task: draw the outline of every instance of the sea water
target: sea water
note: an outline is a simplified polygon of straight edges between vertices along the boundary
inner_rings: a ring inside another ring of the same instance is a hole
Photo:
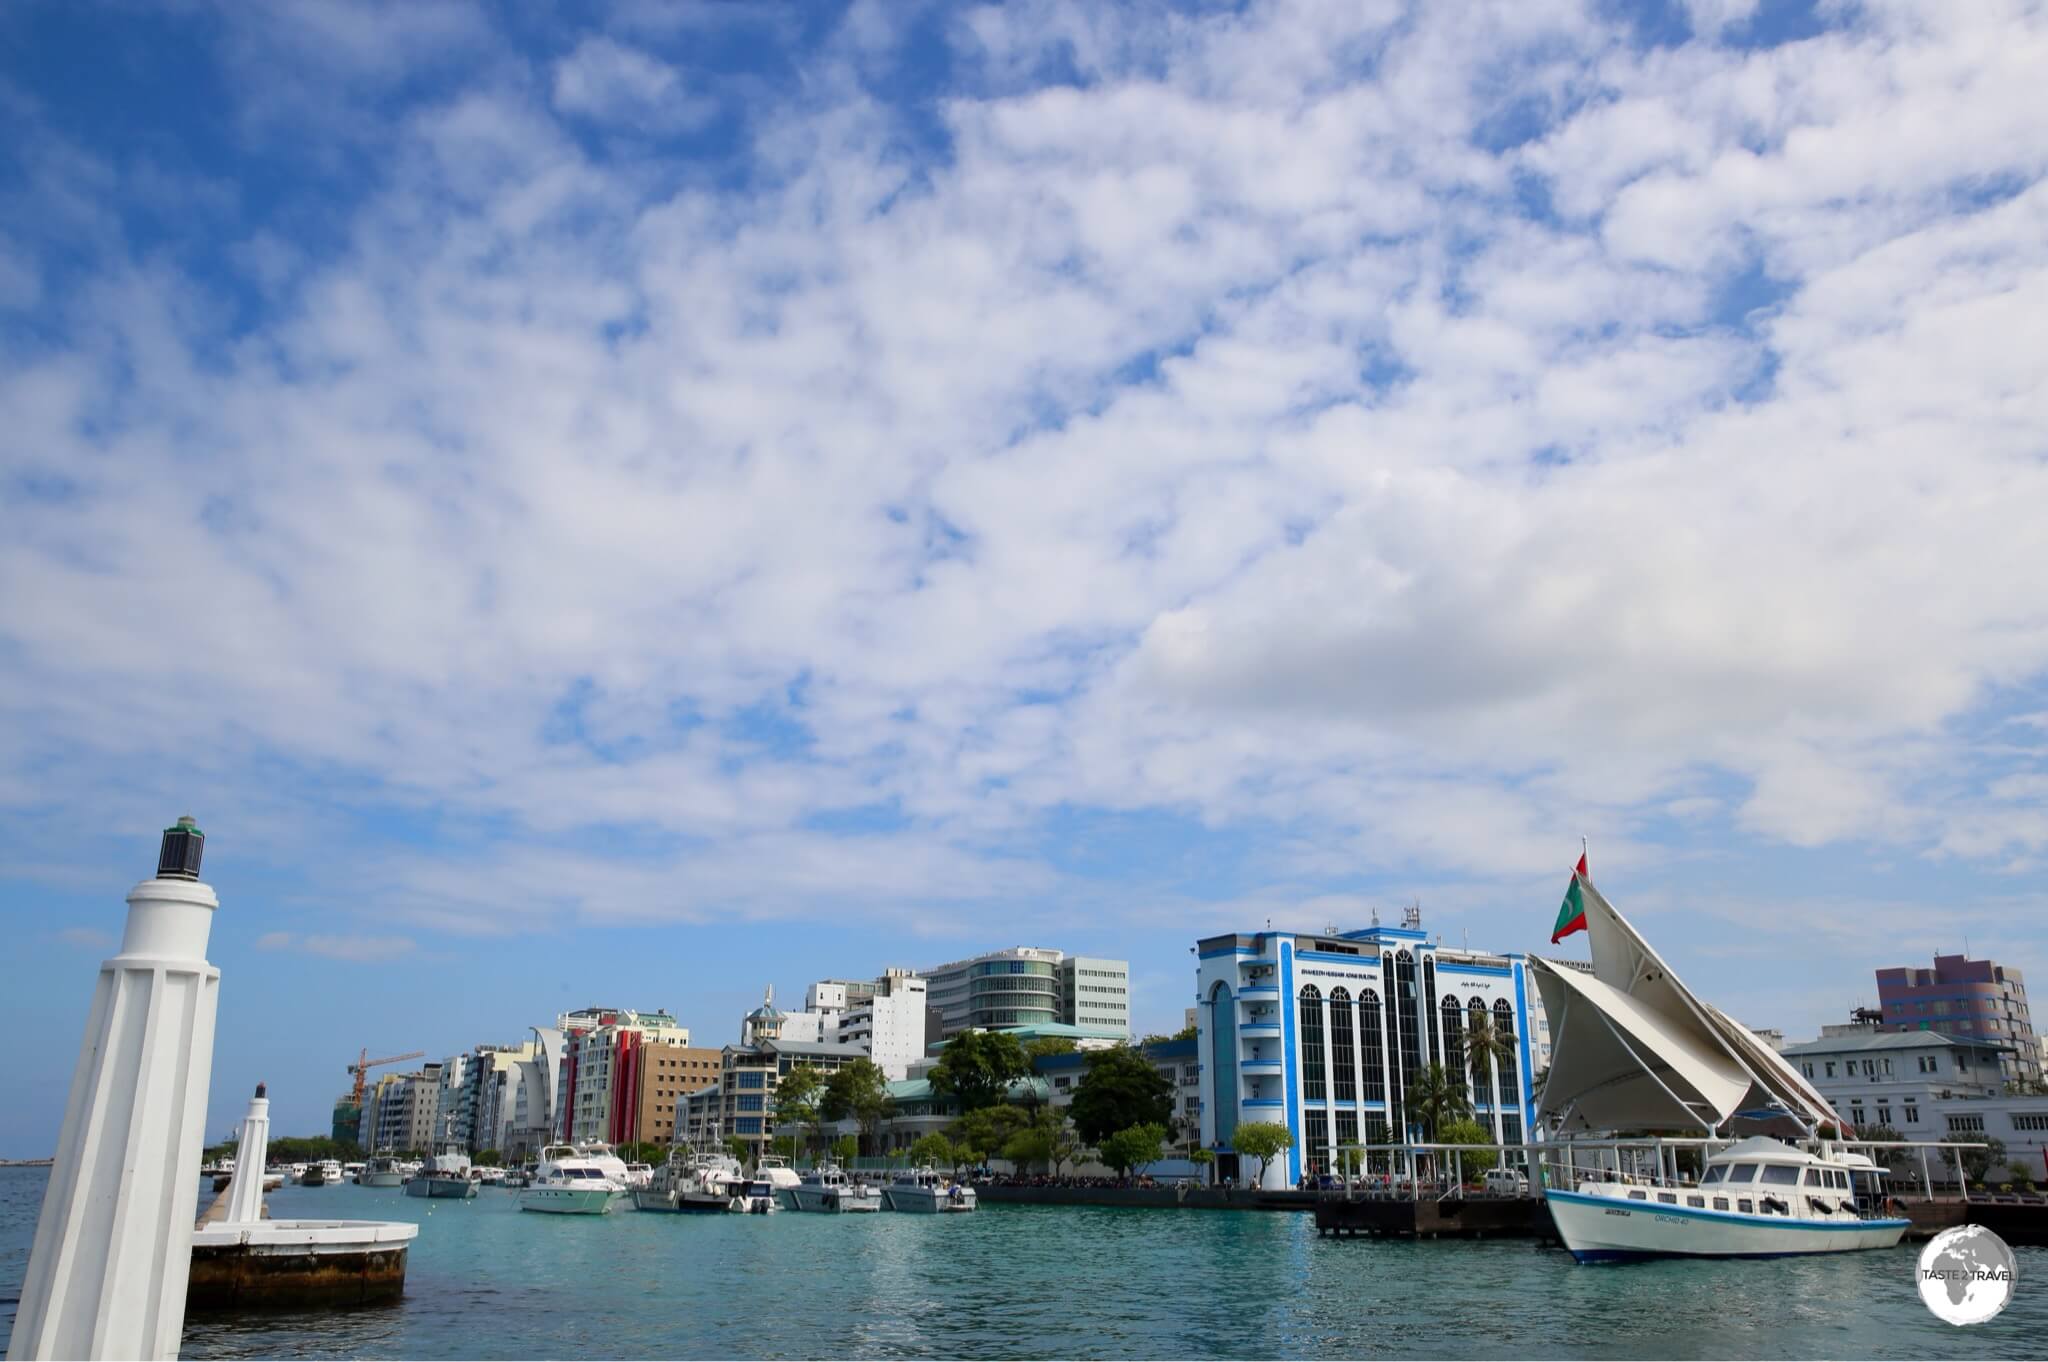
[[[404,1299],[391,1305],[302,1313],[191,1314],[186,1324],[184,1358],[246,1357],[1119,1357],[1816,1357],[2039,1356],[2048,1337],[2048,1251],[2021,1249],[2015,1302],[1992,1323],[1963,1330],[1938,1322],[1914,1291],[1915,1248],[1763,1262],[1677,1262],[1590,1268],[1526,1240],[1413,1242],[1319,1239],[1307,1213],[994,1205],[966,1215],[655,1215],[622,1210],[600,1218],[519,1213],[517,1192],[485,1188],[474,1201],[432,1201],[349,1185],[280,1189],[269,1198],[273,1216],[417,1221]],[[0,1336],[10,1329],[47,1172],[0,1169]]]

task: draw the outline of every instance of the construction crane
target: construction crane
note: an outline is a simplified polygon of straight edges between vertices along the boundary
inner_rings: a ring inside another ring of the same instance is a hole
[[[365,1092],[365,1073],[372,1068],[424,1057],[425,1052],[414,1052],[375,1059],[369,1059],[366,1047],[360,1053],[358,1061],[347,1066],[347,1071],[353,1075],[354,1081],[352,1099],[359,1110],[362,1106]]]

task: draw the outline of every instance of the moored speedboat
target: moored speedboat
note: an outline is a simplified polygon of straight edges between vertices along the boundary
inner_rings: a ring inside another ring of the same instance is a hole
[[[470,1177],[471,1161],[458,1147],[451,1146],[443,1152],[428,1159],[421,1171],[403,1185],[407,1196],[452,1199],[467,1199],[477,1196],[477,1183]]]
[[[971,1212],[978,1208],[978,1196],[973,1188],[927,1166],[900,1174],[880,1190],[884,1206],[891,1211],[919,1213],[940,1213]]]
[[[1551,1190],[1546,1197],[1561,1240],[1579,1262],[1609,1262],[1668,1256],[1709,1257],[1776,1257],[1895,1247],[1910,1223],[1904,1218],[1867,1214],[1860,1206],[1882,1204],[1881,1170],[1859,1156],[1834,1154],[1826,1143],[1812,1153],[1761,1135],[1710,1155],[1697,1185],[1656,1186],[1603,1177],[1583,1179],[1575,1191]]]
[[[520,1210],[560,1214],[606,1214],[628,1193],[622,1180],[624,1166],[604,1145],[588,1152],[569,1145],[551,1145],[544,1148],[532,1182],[520,1195]]]
[[[779,1156],[765,1155],[757,1159],[754,1176],[746,1182],[740,1196],[745,1212],[759,1214],[772,1213],[780,1209],[785,1196],[800,1183],[797,1175]]]
[[[814,1170],[784,1193],[790,1207],[800,1211],[823,1212],[872,1212],[881,1210],[881,1192],[879,1188],[848,1177],[837,1164],[827,1163]]]

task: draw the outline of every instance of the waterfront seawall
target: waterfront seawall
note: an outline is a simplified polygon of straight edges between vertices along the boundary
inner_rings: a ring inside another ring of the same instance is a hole
[[[981,1185],[976,1188],[980,1201],[991,1203],[1042,1205],[1075,1205],[1138,1208],[1313,1211],[1319,1195],[1311,1191],[1156,1187],[1025,1186]]]

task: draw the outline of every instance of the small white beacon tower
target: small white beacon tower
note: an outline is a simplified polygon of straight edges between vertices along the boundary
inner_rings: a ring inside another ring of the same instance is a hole
[[[8,1358],[176,1358],[183,1330],[218,999],[219,971],[205,959],[217,898],[198,877],[205,836],[188,816],[163,834],[157,874],[131,890],[121,952],[102,964],[17,1311]]]

